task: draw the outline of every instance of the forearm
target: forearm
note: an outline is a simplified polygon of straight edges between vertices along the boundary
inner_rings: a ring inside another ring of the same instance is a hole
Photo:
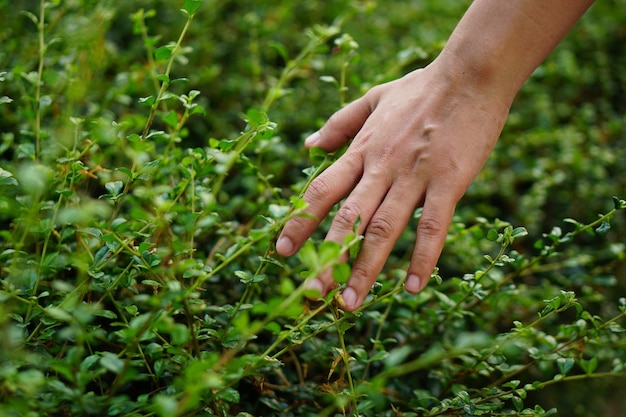
[[[556,46],[591,5],[594,0],[475,0],[454,31],[441,54],[434,63],[451,78],[458,82],[492,92],[508,107],[521,86],[537,67]]]

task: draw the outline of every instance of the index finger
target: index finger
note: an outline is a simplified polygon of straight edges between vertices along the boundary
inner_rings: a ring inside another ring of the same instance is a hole
[[[356,154],[347,152],[315,179],[311,182],[302,199],[308,204],[305,213],[312,215],[293,218],[287,222],[276,243],[276,250],[282,256],[292,256],[310,236],[332,207],[349,193],[358,182],[362,174],[362,164]]]

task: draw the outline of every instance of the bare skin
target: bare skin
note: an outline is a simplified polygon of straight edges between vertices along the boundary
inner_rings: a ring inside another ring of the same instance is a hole
[[[514,96],[532,72],[546,57],[593,2],[589,0],[476,0],[459,23],[440,56],[424,69],[415,71],[397,80],[373,88],[362,97],[335,113],[320,130],[306,140],[305,147],[319,146],[330,152],[350,143],[349,149],[335,163],[314,180],[304,196],[311,217],[296,218],[287,223],[275,246],[281,256],[293,256],[335,204],[345,198],[331,224],[325,240],[340,242],[352,231],[357,218],[361,220],[358,231],[366,236],[352,268],[352,274],[342,295],[346,310],[352,311],[360,307],[384,265],[395,243],[417,207],[423,207],[405,286],[407,292],[416,293],[425,287],[441,253],[456,205],[485,163],[497,141],[504,125]],[[335,285],[328,270],[311,282],[309,286],[324,295]]]

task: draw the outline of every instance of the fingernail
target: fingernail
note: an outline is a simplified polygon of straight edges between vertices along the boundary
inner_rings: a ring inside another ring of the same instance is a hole
[[[305,141],[305,146],[307,147],[311,147],[316,145],[319,141],[320,135],[319,131],[316,131],[316,132],[309,136]]]
[[[293,242],[288,238],[286,237],[280,237],[276,243],[276,249],[279,254],[283,256],[287,256],[291,255],[294,248]]]
[[[421,285],[421,281],[419,277],[414,274],[412,274],[408,276],[406,280],[405,287],[407,291],[412,293],[416,293],[421,290],[420,289]]]
[[[356,292],[351,287],[347,287],[342,293],[342,297],[346,307],[351,310],[355,308],[356,301],[357,297]]]
[[[307,295],[309,298],[316,299],[322,296],[323,294],[323,284],[317,279],[315,279],[308,283],[306,289],[309,293]]]

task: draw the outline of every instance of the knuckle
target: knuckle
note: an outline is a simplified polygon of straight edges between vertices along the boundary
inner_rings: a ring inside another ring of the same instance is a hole
[[[307,223],[310,223],[311,219],[302,215],[294,217],[287,222],[284,229],[286,233],[296,233],[301,230],[306,228]]]
[[[388,87],[388,84],[381,84],[374,86],[367,91],[364,97],[368,99],[377,100]]]
[[[362,212],[359,209],[351,205],[345,204],[340,207],[335,216],[335,223],[340,227],[344,229],[351,229],[357,221]]]
[[[325,198],[329,195],[332,190],[331,184],[327,181],[325,176],[320,176],[313,180],[306,191],[306,196],[308,201],[320,200]]]
[[[420,220],[418,225],[418,229],[423,235],[432,236],[438,236],[447,231],[447,227],[444,222],[440,219],[436,217],[432,216],[423,216]]]
[[[367,237],[371,239],[372,238],[380,240],[386,240],[394,237],[395,233],[395,224],[392,219],[390,215],[380,215],[373,217],[367,228],[366,233]]]

